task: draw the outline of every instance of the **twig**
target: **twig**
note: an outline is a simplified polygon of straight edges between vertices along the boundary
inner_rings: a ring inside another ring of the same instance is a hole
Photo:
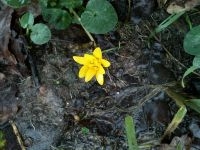
[[[23,145],[23,141],[22,140],[19,132],[16,125],[15,124],[11,119],[9,122],[11,124],[13,131],[15,134],[17,138],[17,140],[21,148],[21,150],[26,150],[25,146]]]
[[[130,19],[131,11],[131,0],[128,0],[128,19]]]

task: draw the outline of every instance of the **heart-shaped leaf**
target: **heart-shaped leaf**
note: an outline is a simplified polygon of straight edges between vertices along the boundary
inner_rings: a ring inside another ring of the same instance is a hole
[[[191,29],[186,35],[184,39],[184,49],[188,54],[195,55],[199,55],[200,57],[200,25],[198,26],[197,26]]]
[[[193,60],[193,66],[195,66],[200,68],[200,56],[195,56]]]
[[[51,38],[51,32],[48,27],[49,26],[44,25],[46,24],[39,23],[37,25],[36,23],[33,27],[32,25],[31,31],[32,31],[30,35],[31,40],[36,44],[41,45],[48,42]]]
[[[54,25],[56,29],[64,29],[66,28],[71,24],[72,20],[72,19],[69,13],[65,10],[54,8],[49,8],[51,9],[47,9],[43,10],[43,16],[44,20],[48,22],[49,23]]]
[[[28,12],[29,13],[26,13],[21,17],[19,21],[22,28],[27,28],[32,26],[34,22],[34,18],[33,14]]]
[[[81,20],[82,24],[89,32],[97,34],[103,34],[113,30],[113,29],[117,23],[118,19],[116,12],[112,5],[106,0],[90,0],[87,5],[86,8],[86,9],[81,16]]]

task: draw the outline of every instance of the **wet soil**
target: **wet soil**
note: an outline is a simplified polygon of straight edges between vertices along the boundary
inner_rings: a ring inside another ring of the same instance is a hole
[[[167,126],[178,109],[175,103],[163,90],[167,87],[175,87],[175,84],[181,92],[199,95],[199,80],[197,76],[194,76],[195,80],[188,80],[189,87],[183,90],[177,83],[181,78],[185,70],[191,63],[192,57],[183,52],[182,42],[184,35],[189,29],[189,28],[183,17],[167,29],[149,41],[150,32],[163,20],[168,16],[164,9],[157,9],[155,1],[144,1],[140,2],[134,1],[137,5],[131,11],[139,13],[144,7],[147,9],[144,14],[135,14],[130,17],[123,9],[126,10],[127,4],[118,13],[127,15],[127,19],[132,19],[127,23],[120,22],[116,30],[105,35],[94,35],[98,44],[103,50],[116,47],[120,44],[121,48],[103,53],[104,57],[111,62],[111,66],[106,72],[105,83],[102,87],[94,80],[88,83],[78,78],[78,74],[79,66],[73,61],[72,56],[77,55],[81,55],[92,50],[92,46],[89,40],[83,31],[79,26],[73,26],[64,31],[53,31],[53,38],[48,44],[41,46],[31,45],[30,51],[27,47],[28,40],[15,30],[15,34],[9,34],[9,39],[13,39],[11,44],[14,48],[8,46],[9,40],[5,44],[7,48],[1,48],[5,53],[9,49],[13,49],[17,47],[18,51],[11,52],[16,58],[16,62],[12,59],[5,59],[12,64],[5,66],[5,63],[0,63],[0,115],[0,121],[4,130],[8,128],[5,124],[9,119],[13,119],[18,129],[24,146],[29,150],[92,150],[96,149],[117,150],[123,150],[128,149],[124,127],[124,119],[126,115],[130,115],[135,119],[137,139],[141,149],[175,149],[177,141],[192,141],[189,143],[193,149],[199,149],[200,137],[199,128],[200,120],[197,114],[190,110],[184,120],[172,135],[160,143],[162,136]],[[199,23],[200,19],[199,16],[194,14],[191,18],[194,25]],[[113,2],[113,4],[118,10],[119,3]],[[8,149],[18,149],[19,144],[15,143],[16,147]],[[10,33],[15,29],[7,27]],[[31,68],[32,63],[38,68]],[[12,133],[12,129],[4,133]],[[22,48],[26,53],[21,53]],[[3,70],[6,66],[8,71]]]

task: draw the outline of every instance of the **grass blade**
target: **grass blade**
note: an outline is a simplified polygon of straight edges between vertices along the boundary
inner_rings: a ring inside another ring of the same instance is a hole
[[[165,90],[165,91],[169,97],[173,99],[179,107],[181,107],[185,105],[184,102],[184,101],[188,99],[186,98],[180,94],[175,92],[169,88]]]
[[[160,32],[165,29],[170,25],[173,23],[185,13],[185,11],[178,13],[176,13],[171,15],[162,22],[155,28],[154,32],[151,33],[150,38],[152,38],[155,34]]]
[[[180,107],[185,106],[185,105],[190,107],[192,109],[198,113],[200,113],[200,99],[189,99],[180,94],[173,91],[174,90],[166,89],[165,91],[168,95],[170,97],[174,100],[175,100],[177,105]]]
[[[129,150],[136,150],[140,149],[138,147],[136,136],[135,129],[135,125],[132,117],[130,116],[126,116],[125,119],[125,126],[126,134],[128,142]]]
[[[199,69],[199,67],[197,66],[191,66],[191,67],[187,69],[182,78],[181,83],[181,84],[183,88],[185,87],[184,80],[186,76],[187,76],[197,69]]]
[[[166,130],[165,131],[164,135],[162,136],[162,140],[166,135],[170,135],[178,126],[182,121],[186,114],[187,110],[185,106],[181,106],[183,107],[180,107],[178,111],[174,116],[171,122],[168,126]]]
[[[199,113],[200,113],[200,99],[192,99],[190,100],[185,100],[184,103],[192,109]]]

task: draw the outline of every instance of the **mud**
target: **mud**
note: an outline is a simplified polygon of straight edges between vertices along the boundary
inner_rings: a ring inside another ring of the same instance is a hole
[[[154,88],[148,87],[148,84],[164,84],[174,80],[171,72],[162,65],[161,60],[164,56],[164,52],[160,52],[160,47],[158,43],[154,44],[153,48],[141,47],[142,40],[135,42],[137,35],[133,35],[127,27],[132,30],[136,30],[134,26],[121,27],[121,30],[130,32],[129,34],[120,35],[122,41],[129,39],[128,43],[124,44],[124,47],[118,51],[104,54],[112,63],[112,67],[108,71],[109,75],[105,79],[106,83],[102,88],[94,81],[89,83],[85,83],[77,77],[78,67],[73,61],[71,57],[83,52],[77,50],[66,52],[65,48],[54,45],[53,52],[48,49],[41,58],[42,64],[38,64],[42,85],[39,89],[35,89],[30,77],[25,79],[21,84],[20,93],[21,97],[22,112],[18,114],[16,121],[19,129],[22,134],[25,141],[29,140],[28,149],[45,149],[57,147],[63,149],[98,149],[102,148],[109,149],[127,149],[126,138],[124,134],[124,118],[128,113],[136,117],[136,130],[139,141],[144,142],[152,139],[153,134],[155,139],[162,135],[166,126],[171,119],[170,110],[168,105],[169,99],[159,90],[149,98],[148,94],[152,92]],[[155,68],[153,64],[160,65],[159,72],[156,72],[153,79],[149,76],[149,72]],[[139,60],[148,63],[147,67],[141,69]],[[90,131],[86,135],[82,132],[85,127]],[[155,77],[161,76],[167,72],[168,76],[160,78]],[[142,50],[146,55],[141,55]],[[103,42],[99,43],[106,47]],[[65,53],[70,57],[66,58]],[[144,56],[148,57],[147,60]]]

